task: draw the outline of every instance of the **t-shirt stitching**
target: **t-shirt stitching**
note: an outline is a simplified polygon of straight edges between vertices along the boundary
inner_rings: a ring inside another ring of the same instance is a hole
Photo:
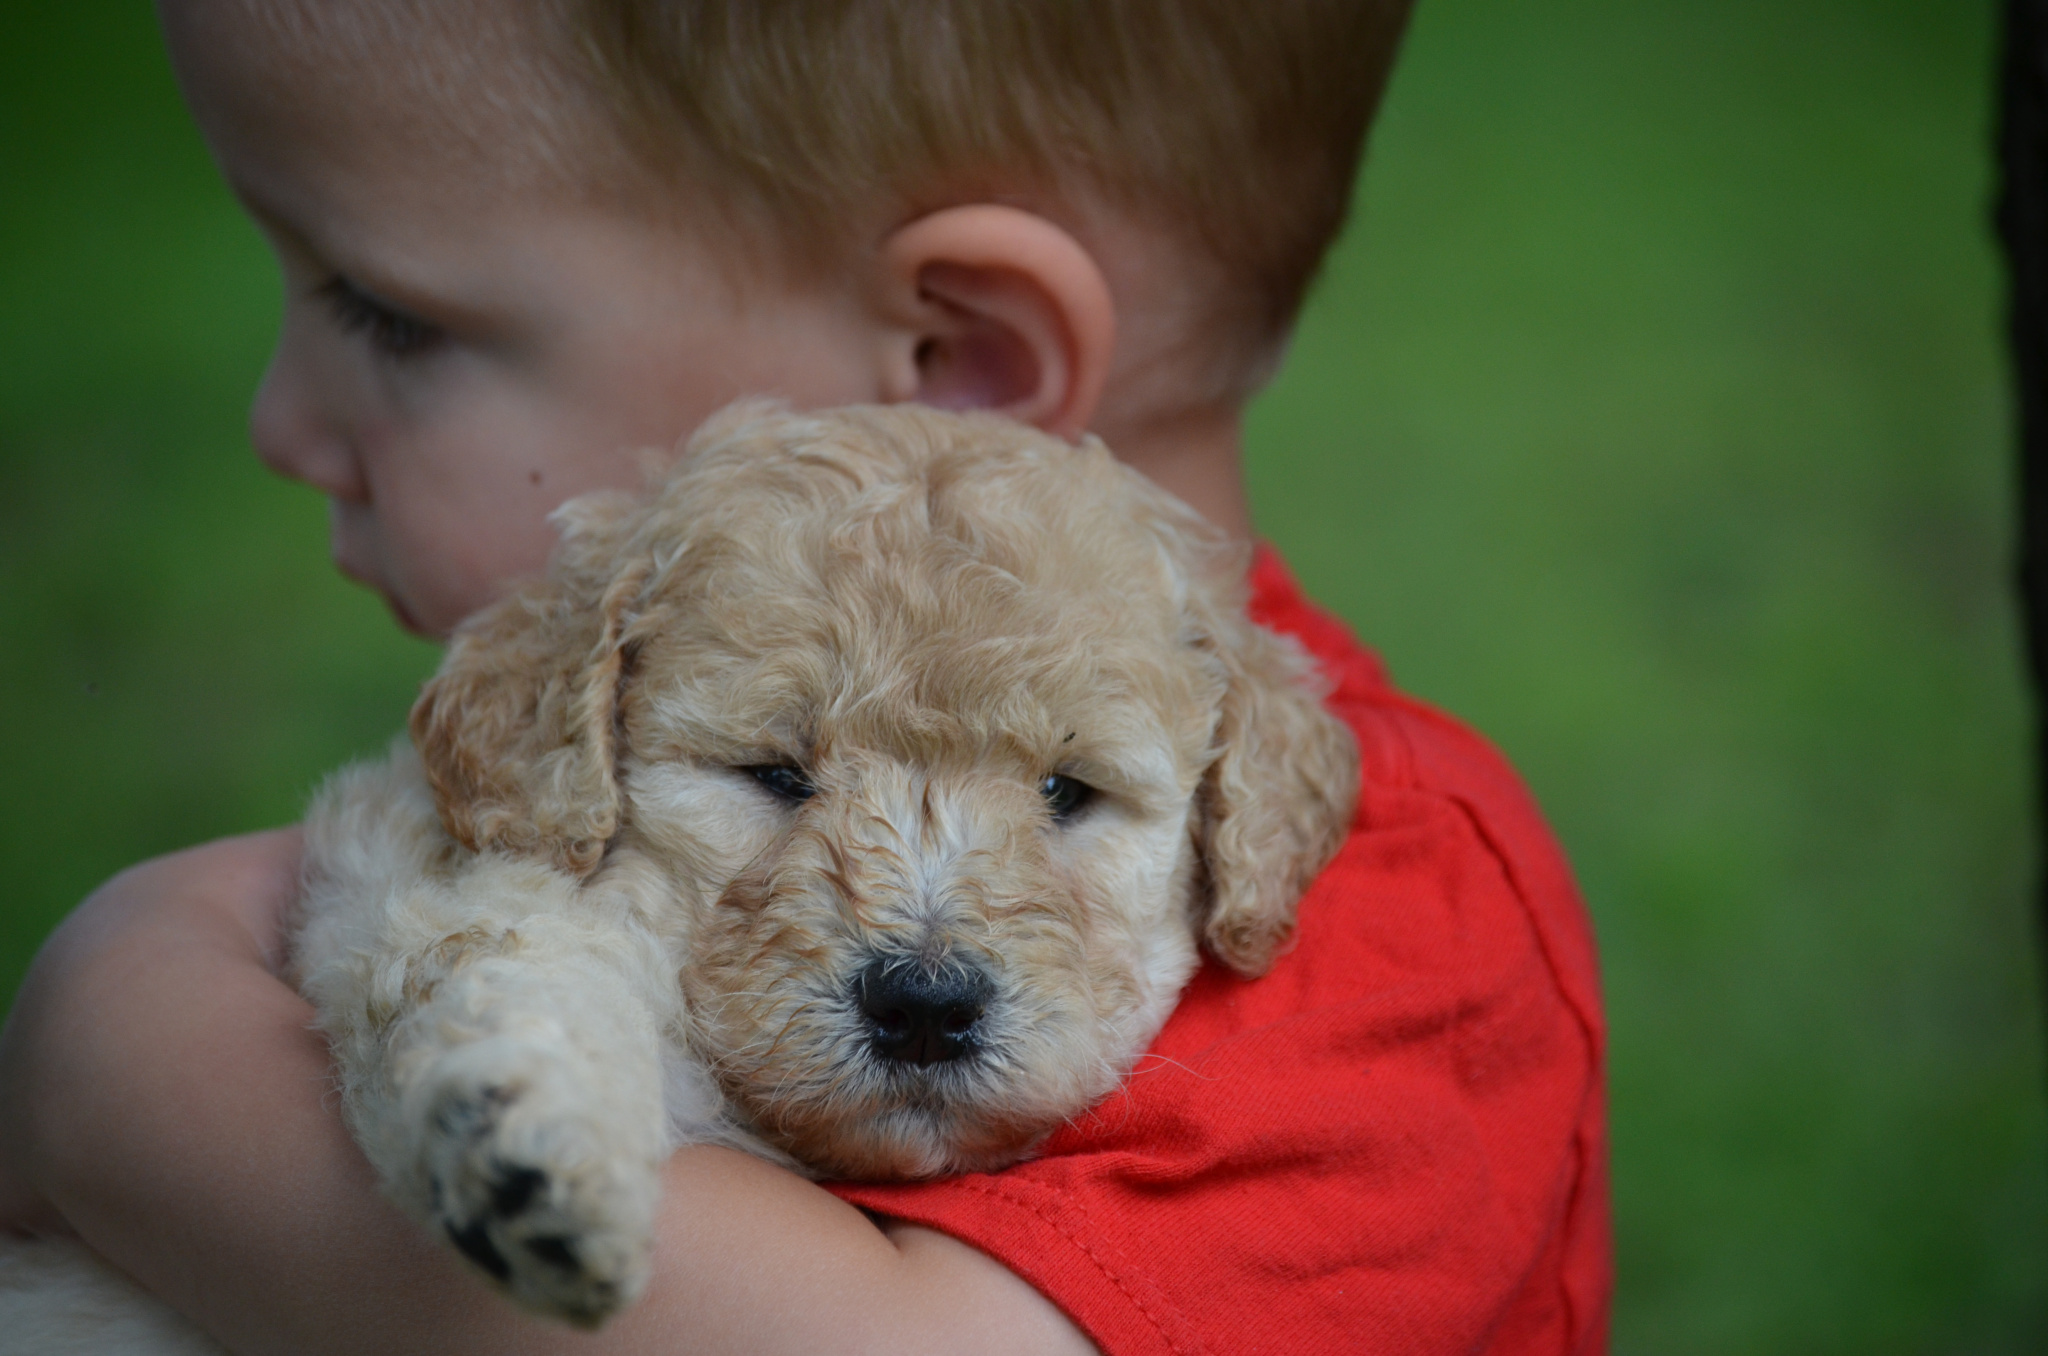
[[[1574,986],[1567,982],[1549,934],[1529,907],[1530,893],[1508,855],[1487,829],[1485,819],[1467,799],[1452,792],[1446,796],[1459,809],[1501,868],[1529,921],[1541,955],[1559,994],[1581,1028],[1586,1045],[1588,1069],[1597,1070],[1600,1063],[1600,1043],[1597,1024],[1591,1020],[1574,993]],[[1561,1230],[1568,1235],[1581,1218],[1580,1192],[1584,1182],[1588,1155],[1586,1115],[1597,1083],[1590,1076],[1580,1099],[1573,1135],[1573,1159],[1571,1179],[1565,1195]],[[1564,1274],[1557,1276],[1561,1304],[1567,1315],[1567,1331],[1576,1339],[1584,1336],[1583,1319]]]
[[[1487,827],[1484,817],[1470,801],[1453,791],[1445,795],[1468,821],[1502,870],[1518,903],[1529,918],[1531,929],[1558,992],[1580,1026],[1587,1046],[1589,1067],[1597,1067],[1601,1050],[1598,1022],[1587,1012],[1575,993],[1576,986],[1567,980],[1567,969],[1561,962],[1548,931],[1529,904],[1532,895],[1510,857]]]
[[[1579,1127],[1574,1136],[1574,1157],[1570,1196],[1572,1207],[1568,1207],[1564,1231],[1569,1233],[1576,1222],[1579,1212],[1576,1208],[1580,1192],[1586,1180],[1588,1159],[1592,1156],[1584,1126],[1583,1107]],[[1575,1291],[1569,1283],[1561,1283],[1562,1301],[1567,1318],[1568,1350],[1580,1350],[1592,1325],[1576,1301]]]
[[[960,1186],[1001,1200],[1040,1219],[1078,1249],[1147,1321],[1169,1349],[1185,1356],[1201,1356],[1202,1348],[1184,1346],[1170,1334],[1153,1306],[1132,1289],[1121,1269],[1104,1258],[1098,1245],[1083,1237],[1043,1204],[1026,1198],[1006,1188],[998,1181],[961,1181]],[[1085,1219],[1088,1213],[1080,1202],[1052,1188],[1046,1188],[1048,1194],[1057,1195],[1061,1203],[1075,1214]]]
[[[1361,703],[1354,731],[1355,736],[1361,734],[1366,718],[1371,717],[1377,726],[1389,735],[1394,746],[1387,774],[1378,784],[1401,789],[1413,789],[1419,786],[1419,760],[1405,722],[1396,718],[1394,710],[1381,703]],[[1362,780],[1365,770],[1361,767]]]

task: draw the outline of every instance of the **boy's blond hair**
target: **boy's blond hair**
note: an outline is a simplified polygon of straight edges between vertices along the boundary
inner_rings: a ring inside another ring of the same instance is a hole
[[[1068,202],[1084,194],[1197,250],[1221,282],[1201,316],[1250,384],[1290,325],[1309,282],[1345,217],[1363,138],[1385,83],[1410,0],[570,0],[566,14],[643,152],[739,195],[798,258],[825,262],[845,247],[846,228],[883,204],[904,214],[974,199]]]
[[[303,73],[393,85],[413,112],[417,132],[459,146],[497,172],[567,178],[583,190],[638,199],[652,168],[655,206],[726,224],[770,261],[829,270],[880,230],[925,211],[969,201],[1008,201],[1081,226],[1098,205],[1148,228],[1179,249],[1177,290],[1191,300],[1186,335],[1202,388],[1220,396],[1246,395],[1268,368],[1347,209],[1364,134],[1379,101],[1411,0],[465,0],[240,0],[251,20],[282,38],[289,62]],[[592,128],[625,134],[617,147],[592,146]]]

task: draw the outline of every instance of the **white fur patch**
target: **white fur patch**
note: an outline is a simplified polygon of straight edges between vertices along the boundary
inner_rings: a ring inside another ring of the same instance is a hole
[[[335,775],[310,808],[293,964],[332,1048],[345,1116],[391,1198],[528,1307],[589,1326],[630,1303],[647,1280],[662,1161],[678,1143],[720,1142],[815,1175],[913,1177],[1007,1166],[1116,1087],[1168,1016],[1206,941],[1221,960],[1254,975],[1285,939],[1301,886],[1335,848],[1356,790],[1356,751],[1306,686],[1299,654],[1244,619],[1237,561],[1190,512],[1090,443],[1078,448],[996,419],[903,408],[795,416],[753,404],[712,420],[670,478],[639,502],[616,496],[563,510],[564,542],[546,577],[465,623],[414,713],[413,746]],[[1,1344],[43,1306],[162,1353],[208,1350],[76,1250],[0,1246]],[[1055,774],[1093,788],[1071,807],[1041,794]],[[50,1337],[38,1353],[131,1350]]]

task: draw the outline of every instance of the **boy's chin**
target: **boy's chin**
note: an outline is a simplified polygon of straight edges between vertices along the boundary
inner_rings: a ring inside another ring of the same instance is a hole
[[[425,625],[399,595],[377,583],[350,575],[352,581],[378,594],[399,626],[408,633],[423,639],[436,640],[445,638],[446,630],[438,630]]]
[[[426,639],[441,639],[446,633],[427,626],[401,596],[365,571],[355,567],[337,550],[333,558],[336,570],[352,582],[378,594],[397,623],[408,633]]]
[[[446,634],[442,631],[437,631],[424,624],[418,616],[400,595],[378,583],[351,575],[354,582],[377,593],[396,622],[408,633],[424,639],[440,639]]]
[[[422,624],[407,607],[403,600],[388,591],[377,589],[388,609],[401,628],[411,634],[424,639],[441,639],[442,634]]]

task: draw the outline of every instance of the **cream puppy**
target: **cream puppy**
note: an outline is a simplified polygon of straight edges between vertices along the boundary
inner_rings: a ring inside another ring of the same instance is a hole
[[[562,542],[545,576],[465,623],[412,715],[412,746],[333,778],[308,815],[306,884],[296,925],[296,974],[333,1046],[348,1122],[394,1198],[524,1304],[582,1325],[603,1321],[645,1285],[662,1158],[682,1142],[722,1141],[818,1176],[916,1177],[1004,1167],[1116,1087],[1166,1019],[1204,949],[1245,976],[1261,974],[1289,934],[1299,893],[1339,843],[1356,795],[1356,752],[1297,648],[1245,618],[1241,556],[1191,512],[1091,442],[1077,447],[1000,419],[899,406],[804,414],[748,403],[714,418],[647,495],[590,495],[559,510]]]

